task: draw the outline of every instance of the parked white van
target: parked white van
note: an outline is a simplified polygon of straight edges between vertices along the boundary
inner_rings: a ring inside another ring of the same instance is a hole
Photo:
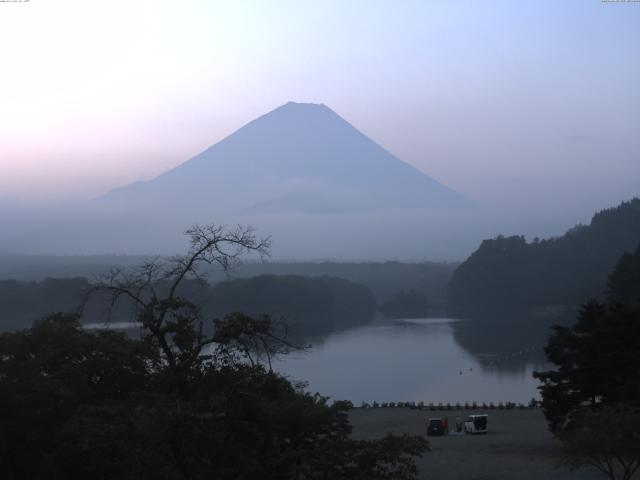
[[[465,420],[464,427],[465,432],[469,434],[482,434],[487,433],[488,419],[488,415],[484,414],[478,415],[471,415]]]

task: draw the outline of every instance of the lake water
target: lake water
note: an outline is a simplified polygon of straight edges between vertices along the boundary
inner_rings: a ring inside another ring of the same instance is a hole
[[[307,381],[309,392],[317,392],[336,400],[349,400],[358,405],[362,402],[400,402],[451,403],[528,402],[532,397],[539,398],[538,383],[532,376],[533,371],[548,369],[543,350],[549,332],[548,325],[522,317],[508,316],[502,319],[488,318],[463,321],[445,318],[386,321],[333,333],[311,341],[311,348],[301,351],[295,351],[274,361],[274,369],[295,381]],[[110,328],[121,329],[137,328],[137,323],[111,323]],[[85,324],[85,328],[105,328],[105,323]]]
[[[446,318],[403,321],[396,321],[360,327],[331,334],[313,343],[309,350],[289,354],[276,361],[273,368],[294,380],[308,381],[308,390],[339,399],[351,400],[356,406],[363,402],[415,401],[434,402],[527,402],[533,397],[539,398],[536,380],[532,378],[532,371],[547,368],[542,351],[542,337],[528,334],[520,329],[509,332],[503,327],[486,335],[497,326],[478,327],[470,322],[461,322]]]

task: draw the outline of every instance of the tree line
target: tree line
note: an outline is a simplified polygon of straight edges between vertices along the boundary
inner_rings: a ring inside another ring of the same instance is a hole
[[[267,313],[290,324],[294,333],[300,337],[324,334],[332,331],[368,323],[376,312],[377,306],[371,293],[366,287],[343,279],[330,277],[315,277],[262,275],[254,278],[230,280],[212,284],[192,278],[185,279],[180,285],[180,294],[199,306],[207,316],[221,318],[230,313],[241,311],[256,315]],[[74,312],[83,301],[84,294],[92,288],[92,282],[84,278],[48,279],[38,282],[0,281],[0,331],[7,331],[30,326],[35,320],[45,317],[49,312],[58,311]],[[102,302],[95,301],[86,306],[83,321],[95,323],[107,320]],[[130,313],[126,306],[119,305],[110,312],[112,321],[130,321]],[[168,287],[161,279],[156,287],[160,291]]]
[[[458,313],[507,307],[526,307],[552,305],[578,306],[591,297],[602,298],[607,276],[623,253],[634,249],[640,241],[640,199],[636,198],[595,214],[590,224],[576,226],[560,237],[527,242],[523,236],[499,237],[483,241],[477,250],[456,269],[448,286],[447,299],[451,312]]]

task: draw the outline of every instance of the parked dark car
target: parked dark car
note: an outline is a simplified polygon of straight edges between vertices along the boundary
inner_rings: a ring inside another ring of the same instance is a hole
[[[427,436],[441,436],[445,434],[444,421],[440,418],[430,418],[427,423]]]

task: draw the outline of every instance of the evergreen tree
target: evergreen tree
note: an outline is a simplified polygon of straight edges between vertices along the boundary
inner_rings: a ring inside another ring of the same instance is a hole
[[[552,371],[533,373],[541,382],[542,406],[552,432],[562,441],[565,448],[565,462],[576,467],[590,465],[614,480],[619,479],[630,480],[640,468],[640,356],[637,351],[640,344],[640,309],[638,303],[640,296],[640,248],[635,253],[623,255],[609,279],[608,303],[590,301],[581,308],[575,325],[568,327],[555,326],[545,350],[550,361],[557,367]]]

